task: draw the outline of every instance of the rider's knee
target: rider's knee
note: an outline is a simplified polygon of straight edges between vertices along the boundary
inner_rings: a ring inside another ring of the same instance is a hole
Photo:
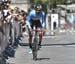
[[[39,31],[39,35],[42,35],[44,33],[40,32]]]
[[[29,36],[32,37],[33,37],[33,33],[30,32]]]

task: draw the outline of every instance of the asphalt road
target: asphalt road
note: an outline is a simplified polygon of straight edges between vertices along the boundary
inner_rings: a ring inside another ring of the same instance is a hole
[[[42,47],[38,52],[38,60],[36,61],[35,62],[32,58],[32,54],[30,54],[28,53],[29,47],[27,46],[20,46],[18,47],[20,48],[16,49],[16,53],[14,58],[11,58],[7,61],[11,64],[75,64],[75,33],[68,32],[70,33],[64,33],[54,36],[44,36],[43,39],[42,43]],[[27,43],[28,41],[28,37],[24,37],[26,38],[22,39],[22,43],[23,42]]]

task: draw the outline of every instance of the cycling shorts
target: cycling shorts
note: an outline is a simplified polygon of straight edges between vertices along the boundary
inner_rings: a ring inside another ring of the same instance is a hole
[[[31,26],[32,30],[35,25],[35,28],[42,28],[42,24],[41,24],[40,20],[31,20]]]

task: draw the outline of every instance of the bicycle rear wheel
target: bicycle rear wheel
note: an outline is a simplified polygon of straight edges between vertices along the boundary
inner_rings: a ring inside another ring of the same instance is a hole
[[[33,60],[37,60],[37,56],[38,46],[38,38],[34,38],[33,45]]]

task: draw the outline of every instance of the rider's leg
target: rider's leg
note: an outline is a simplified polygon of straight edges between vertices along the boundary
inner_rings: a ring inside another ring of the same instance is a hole
[[[42,29],[40,29],[39,34],[39,46],[41,47],[42,38],[43,34]]]
[[[32,41],[33,33],[34,32],[30,31],[29,36],[29,48],[32,48]]]

